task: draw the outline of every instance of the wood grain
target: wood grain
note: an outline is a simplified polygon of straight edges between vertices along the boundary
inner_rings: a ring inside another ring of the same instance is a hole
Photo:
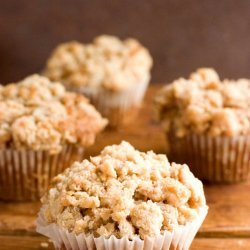
[[[18,250],[50,250],[54,249],[53,244],[44,237],[40,236],[0,236],[0,250],[5,250],[16,249],[18,246]],[[203,238],[196,238],[192,244],[190,250],[211,250],[209,249],[218,250],[223,250],[227,249],[232,250],[246,250],[250,249],[250,239],[238,239],[234,238],[230,239],[217,239],[213,238],[209,239]]]
[[[249,197],[250,183],[249,181],[246,183],[231,185],[217,185],[205,186],[205,192],[208,204],[210,208],[206,219],[199,233],[203,236],[210,236],[222,237],[230,235],[230,236],[245,237],[250,237],[250,202]]]
[[[155,116],[155,112],[153,106],[153,98],[163,85],[161,84],[154,84],[156,85],[151,85],[147,93],[143,104],[138,117],[131,125],[120,128],[117,130],[109,129],[102,133],[98,136],[95,144],[86,151],[86,156],[98,154],[103,147],[116,143],[120,143],[122,140],[126,140],[136,147],[138,149],[144,151],[153,150],[158,153],[165,153],[167,149],[167,146],[164,134],[158,123],[156,121]]]
[[[235,238],[229,239],[225,239],[221,238],[217,239],[211,238],[213,239],[201,238],[198,239],[196,238],[193,243],[190,249],[191,250],[212,250],[210,249],[217,250],[226,250],[224,249],[233,250],[249,250],[250,248],[250,239],[239,239]]]
[[[192,249],[250,249],[250,201],[249,199],[250,181],[245,183],[232,185],[205,185],[205,190],[209,211],[208,215],[200,230],[194,243]],[[118,143],[122,140],[127,140],[137,148],[144,151],[153,150],[158,153],[166,153],[167,147],[164,134],[159,125],[153,120],[152,103],[152,98],[162,85],[152,85],[147,93],[145,102],[142,108],[140,117],[131,126],[122,128],[117,131],[113,130],[106,131],[98,137],[95,145],[86,151],[86,157],[97,154],[105,146],[109,144]],[[40,206],[40,202],[13,203],[0,202],[0,249],[13,249],[17,246],[21,246],[20,250],[25,249],[42,249],[40,243],[47,240],[39,236],[35,231],[35,219]]]

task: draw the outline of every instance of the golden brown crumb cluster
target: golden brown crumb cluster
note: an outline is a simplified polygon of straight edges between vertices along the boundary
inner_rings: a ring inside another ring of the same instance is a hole
[[[63,143],[78,144],[83,146],[87,146],[93,143],[96,135],[108,123],[100,115],[93,106],[89,104],[86,98],[77,94],[66,92],[64,87],[60,84],[50,82],[47,78],[37,75],[33,75],[26,78],[22,81],[16,84],[10,84],[6,86],[0,86],[0,147],[13,146],[16,148],[27,148],[37,150],[48,150],[52,153],[58,153],[61,149]]]
[[[181,78],[163,88],[155,99],[159,117],[166,131],[173,131],[177,137],[182,137],[190,133],[206,133],[212,136],[216,136],[220,135],[227,136],[232,136],[250,133],[250,80],[245,79],[233,80],[220,80],[216,72],[212,69],[206,68],[202,68],[191,74],[189,79]]]
[[[152,65],[152,60],[148,50],[141,45],[136,39],[127,39],[122,41],[117,38],[112,36],[103,35],[94,39],[93,43],[89,44],[84,44],[77,42],[70,42],[59,45],[52,54],[47,63],[45,73],[50,79],[62,82],[71,87],[87,86],[96,87],[100,86],[113,91],[122,91],[142,82],[150,80],[150,69]]]
[[[195,219],[199,213],[199,209],[205,205],[205,200],[202,183],[192,175],[187,165],[170,164],[165,155],[157,155],[151,151],[146,153],[135,150],[128,142],[123,142],[119,145],[107,146],[98,156],[90,158],[90,161],[76,162],[61,174],[54,178],[51,189],[42,199],[45,209],[44,214],[48,223],[54,223],[76,233],[94,234],[96,237],[101,236],[108,237],[113,235],[119,238],[126,236],[130,239],[138,235],[143,239],[147,236],[156,236],[160,234],[165,230],[171,231],[179,225],[183,225]]]

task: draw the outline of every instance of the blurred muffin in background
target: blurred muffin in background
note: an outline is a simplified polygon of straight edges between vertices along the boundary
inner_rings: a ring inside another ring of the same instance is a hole
[[[145,153],[137,150],[126,141],[118,145],[106,146],[98,156],[80,162],[76,162],[61,174],[54,178],[50,189],[42,199],[43,204],[37,222],[37,231],[51,239],[57,249],[105,249],[113,250],[122,249],[126,250],[133,249],[188,249],[195,235],[202,223],[208,211],[202,184],[190,171],[187,165],[170,164],[165,155],[158,155],[151,151]]]
[[[48,187],[50,179],[62,171],[75,160],[81,160],[83,157],[83,149],[93,144],[96,136],[105,126],[107,122],[96,110],[92,105],[88,103],[88,99],[79,94],[67,92],[62,84],[56,82],[53,83],[47,78],[36,75],[32,75],[17,83],[4,86],[0,86],[0,179],[0,199],[9,200],[32,200],[39,199]]]
[[[108,118],[110,126],[116,127],[116,126],[129,123],[135,118],[143,98],[150,79],[150,70],[152,66],[152,59],[147,49],[140,44],[136,39],[127,39],[123,41],[113,36],[102,35],[94,39],[93,43],[89,44],[83,44],[75,41],[62,44],[57,47],[49,58],[44,72],[47,77],[54,81],[59,81],[63,83],[67,89],[81,93],[87,96],[104,117]]]
[[[250,80],[246,79],[232,80],[220,80],[218,74],[212,69],[206,68],[202,68],[191,74],[188,79],[181,78],[166,86],[161,90],[155,98],[155,102],[158,113],[158,117],[161,122],[169,140],[170,151],[169,157],[174,161],[187,163],[196,176],[204,180],[212,182],[239,182],[247,179],[250,171]]]

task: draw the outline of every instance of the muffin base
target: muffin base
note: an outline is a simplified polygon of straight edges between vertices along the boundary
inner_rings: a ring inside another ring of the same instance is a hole
[[[96,238],[92,235],[87,235],[83,234],[76,235],[67,231],[67,230],[55,224],[47,224],[43,215],[44,207],[40,210],[38,219],[37,220],[37,232],[42,234],[50,238],[53,242],[56,249],[87,250],[93,249],[100,250],[116,250],[120,249],[127,250],[152,250],[150,249],[159,250],[167,250],[174,249],[185,250],[189,248],[195,236],[206,216],[209,207],[205,206],[200,208],[198,217],[192,222],[184,226],[179,226],[175,231],[171,232],[166,231],[161,235],[154,238],[148,237],[144,240],[142,240],[138,237],[136,237],[132,240],[130,240],[126,237],[119,239],[113,236],[108,239],[101,237]]]
[[[225,137],[223,136],[212,137],[207,135],[202,135],[192,134],[179,139],[172,134],[168,136],[170,147],[169,157],[171,161],[175,161],[179,163],[186,163],[197,178],[213,183],[232,183],[241,182],[247,180],[250,172],[250,136]]]
[[[12,148],[0,149],[0,199],[4,200],[19,201],[39,200],[40,198],[48,188],[50,180],[55,176],[71,165],[74,161],[82,159],[84,149],[71,145],[65,145],[59,154],[51,155],[48,151],[18,150]]]
[[[139,83],[132,88],[125,91],[120,91],[120,92],[108,90],[101,87],[97,88],[84,86],[80,87],[68,87],[66,86],[68,90],[80,93],[88,97],[93,105],[94,105],[101,114],[109,120],[108,127],[115,127],[128,124],[132,122],[136,118],[138,111],[140,107],[148,85],[149,80],[147,79],[146,81]]]

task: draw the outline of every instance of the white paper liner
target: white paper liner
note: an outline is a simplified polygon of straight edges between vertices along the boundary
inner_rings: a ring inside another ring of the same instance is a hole
[[[188,164],[192,172],[200,179],[211,182],[224,183],[230,183],[239,182],[247,180],[250,172],[250,135],[242,136],[226,137],[221,136],[213,137],[206,135],[200,135],[192,134],[179,139],[173,135],[169,136],[170,148],[170,160],[180,163],[184,163]]]
[[[149,81],[149,76],[145,80],[137,84],[131,88],[125,91],[120,91],[120,92],[108,90],[104,88],[92,87],[85,86],[75,87],[70,87],[66,85],[67,89],[71,91],[77,92],[83,94],[88,97],[93,104],[101,114],[109,120],[109,125],[114,127],[122,124],[126,124],[130,122],[134,119],[141,104],[147,88]]]
[[[39,200],[47,189],[52,178],[63,171],[64,169],[68,167],[75,161],[82,159],[84,150],[83,148],[70,145],[64,145],[62,151],[58,154],[52,155],[47,151],[41,151],[27,150],[25,149],[19,150],[12,148],[0,149],[0,199],[5,200],[20,201]]]
[[[41,234],[46,236],[52,240],[56,249],[79,250],[90,250],[94,249],[99,250],[159,250],[168,250],[173,249],[184,250],[188,250],[195,236],[206,216],[209,207],[205,206],[200,208],[198,216],[194,221],[184,226],[179,226],[175,231],[171,232],[166,231],[164,234],[154,238],[147,237],[145,240],[141,240],[139,237],[135,237],[133,240],[129,240],[125,237],[118,239],[116,237],[112,236],[108,239],[101,237],[96,238],[91,235],[85,235],[84,233],[77,235],[69,232],[65,229],[55,224],[48,224],[45,220],[43,213],[45,207],[42,207],[39,213],[37,221],[37,232]]]

